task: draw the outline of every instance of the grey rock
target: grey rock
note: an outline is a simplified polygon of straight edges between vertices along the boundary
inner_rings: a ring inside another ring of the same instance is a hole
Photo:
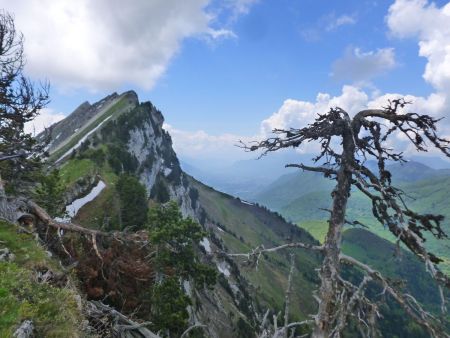
[[[34,336],[34,326],[32,321],[30,320],[24,320],[14,333],[13,336],[13,337],[20,338],[33,338]]]
[[[0,262],[7,262],[14,261],[15,259],[15,255],[7,248],[1,248],[0,251]]]

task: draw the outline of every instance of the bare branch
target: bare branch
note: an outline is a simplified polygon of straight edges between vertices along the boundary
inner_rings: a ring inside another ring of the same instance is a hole
[[[199,328],[206,329],[207,327],[206,325],[198,323],[198,324],[193,325],[188,328],[184,331],[180,337],[181,338],[187,337],[188,334],[193,330]]]
[[[314,167],[308,166],[301,164],[288,164],[284,166],[287,167],[296,167],[306,171],[318,172],[323,173],[325,177],[331,177],[331,175],[337,175],[337,171],[333,169],[329,168],[321,167]]]
[[[289,243],[285,244],[275,247],[269,248],[265,248],[263,244],[253,249],[248,253],[228,253],[224,252],[224,254],[230,257],[243,257],[247,258],[248,264],[252,266],[258,267],[259,260],[262,254],[265,253],[273,252],[290,248],[301,248],[310,250],[321,251],[323,250],[323,246],[319,246],[300,242],[293,243]]]
[[[407,295],[407,300],[399,292],[395,290],[381,274],[381,273],[373,269],[369,266],[349,256],[340,253],[340,259],[345,262],[361,269],[370,277],[380,283],[386,292],[392,296],[396,301],[405,311],[411,317],[428,331],[432,337],[450,337],[443,329],[435,324],[433,326],[433,321],[438,322],[438,325],[442,325],[438,321],[422,308],[415,299],[411,295]],[[408,300],[412,300],[416,308],[412,308]]]
[[[286,289],[285,298],[285,304],[284,325],[284,334],[285,338],[288,338],[288,333],[289,317],[290,301],[292,285],[292,277],[294,270],[294,265],[295,259],[294,261],[294,256],[292,253],[290,254],[291,262],[290,269],[288,277],[288,284]]]

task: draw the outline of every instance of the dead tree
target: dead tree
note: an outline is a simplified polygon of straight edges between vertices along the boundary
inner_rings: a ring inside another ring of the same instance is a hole
[[[377,306],[364,295],[365,288],[371,282],[376,282],[418,323],[422,326],[434,337],[449,336],[440,330],[439,322],[428,313],[410,296],[397,291],[381,273],[341,252],[342,233],[344,224],[348,222],[345,217],[347,204],[352,188],[357,189],[367,196],[372,202],[372,212],[376,219],[394,234],[399,243],[403,244],[426,264],[427,269],[438,283],[442,301],[442,310],[446,311],[442,287],[450,287],[450,280],[436,266],[442,260],[427,250],[425,244],[425,234],[431,234],[439,239],[447,237],[441,226],[443,215],[419,214],[410,209],[404,201],[404,192],[392,185],[391,174],[386,167],[388,161],[404,162],[403,154],[387,146],[388,139],[399,133],[405,135],[417,151],[426,152],[431,145],[450,157],[450,141],[440,137],[437,132],[437,124],[439,120],[427,115],[405,112],[408,103],[401,99],[389,101],[389,106],[379,109],[370,109],[361,111],[352,118],[347,112],[339,108],[332,108],[328,113],[318,116],[312,124],[300,129],[274,129],[275,136],[262,141],[248,144],[241,143],[242,147],[249,151],[262,151],[262,155],[285,148],[295,148],[312,141],[319,142],[321,152],[313,160],[319,166],[307,166],[303,164],[289,164],[285,167],[296,167],[306,171],[318,172],[329,178],[336,180],[336,185],[332,193],[332,203],[327,234],[323,246],[311,248],[323,252],[323,261],[319,272],[321,283],[317,297],[319,305],[315,317],[312,337],[318,338],[331,337],[340,337],[347,322],[357,309],[356,321],[367,328],[371,327],[378,312]],[[343,279],[341,272],[342,263],[349,264],[363,272],[365,276],[360,285],[355,285]],[[259,247],[247,256],[257,260],[262,252],[273,251],[278,248],[267,249]],[[378,167],[374,173],[365,163],[369,159],[375,159]],[[296,247],[309,248],[297,242]],[[371,331],[366,329],[369,336]]]

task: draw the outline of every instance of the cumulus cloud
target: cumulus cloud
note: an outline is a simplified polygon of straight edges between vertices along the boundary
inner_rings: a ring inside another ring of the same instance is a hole
[[[389,93],[370,95],[364,90],[356,86],[344,85],[339,95],[334,96],[327,93],[319,93],[314,101],[291,99],[285,100],[279,109],[261,122],[259,132],[252,136],[243,136],[232,134],[211,135],[202,130],[190,132],[177,129],[165,124],[165,129],[171,134],[174,141],[174,148],[178,154],[194,159],[200,159],[209,158],[213,160],[227,161],[248,158],[247,154],[235,146],[239,140],[248,143],[252,141],[265,139],[271,136],[274,129],[302,128],[313,122],[318,115],[326,112],[333,107],[339,107],[348,112],[351,117],[361,110],[369,108],[381,108],[386,106],[389,100],[402,98],[413,103],[406,108],[408,112],[425,113],[437,117],[445,116],[448,108],[446,98],[443,94],[433,93],[426,97],[415,96],[404,93]],[[395,134],[390,141],[392,146],[403,151],[407,154],[415,154],[415,150],[408,140],[401,134]],[[316,153],[320,146],[316,143],[312,142],[304,145],[296,151],[309,154]],[[450,125],[441,124],[440,132],[445,136],[450,138]],[[437,151],[432,150],[430,154],[436,155]]]
[[[38,134],[46,128],[50,127],[53,124],[67,117],[63,113],[54,112],[52,109],[44,108],[36,118],[29,122],[25,124],[24,129],[25,133],[30,133],[34,135]]]
[[[331,76],[339,80],[345,80],[356,81],[356,82],[369,80],[376,76],[394,68],[396,64],[395,57],[395,53],[393,48],[386,48],[365,52],[358,48],[348,48],[343,57],[334,62]]]
[[[433,3],[423,0],[397,0],[389,9],[387,20],[388,26],[392,35],[399,38],[413,37],[418,39],[419,49],[419,55],[428,59],[423,78],[439,91],[443,91],[450,92],[450,2],[440,8]]]
[[[266,119],[261,122],[261,131],[258,139],[263,139],[271,136],[271,130],[278,129],[301,128],[314,121],[317,116],[326,112],[333,107],[339,107],[347,111],[351,117],[361,110],[369,108],[379,109],[387,105],[389,100],[403,98],[413,104],[407,106],[404,111],[428,114],[437,117],[445,116],[448,110],[447,102],[445,96],[437,93],[433,93],[426,97],[415,96],[403,93],[387,93],[370,96],[362,89],[355,86],[344,85],[341,94],[337,96],[332,96],[329,94],[319,93],[314,102],[291,99],[285,100],[281,108]],[[406,137],[399,133],[392,137],[390,143],[395,149],[400,149],[406,153],[414,154],[415,150]],[[304,153],[314,153],[318,151],[318,143],[307,143],[297,150]],[[440,132],[446,137],[450,137],[450,126],[447,124],[441,124]],[[430,152],[435,155],[438,152],[433,150]]]
[[[292,99],[286,99],[279,110],[266,119],[261,122],[261,135],[268,136],[274,128],[285,129],[291,127],[297,128],[305,126],[310,123],[313,122],[318,113],[322,114],[326,112],[332,107],[340,107],[351,114],[355,113],[365,107],[368,101],[368,95],[357,87],[345,85],[342,89],[341,95],[337,96],[332,96],[326,93],[319,93],[316,98],[315,102],[304,101]]]
[[[218,135],[212,135],[202,130],[194,131],[195,132],[180,130],[168,124],[164,124],[164,129],[169,132],[173,140],[173,146],[178,155],[185,157],[196,159],[204,159],[206,158],[223,162],[226,161],[248,158],[248,154],[244,152],[241,148],[237,147],[239,141],[248,142],[255,140],[257,136],[249,137],[241,136],[227,133]]]
[[[165,71],[170,61],[179,50],[183,40],[190,37],[207,37],[211,39],[234,37],[232,32],[223,28],[213,29],[214,15],[206,10],[209,0],[134,0],[126,3],[118,0],[100,0],[96,1],[84,0],[75,1],[69,0],[0,0],[0,7],[15,14],[16,27],[26,36],[25,49],[28,61],[26,69],[30,75],[40,78],[48,78],[51,82],[67,88],[87,87],[92,90],[101,89],[113,89],[124,84],[134,84],[146,89],[151,88]],[[236,1],[237,11],[242,12],[248,8],[250,1]]]

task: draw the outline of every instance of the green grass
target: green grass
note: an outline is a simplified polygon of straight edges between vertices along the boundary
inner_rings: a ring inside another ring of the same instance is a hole
[[[221,238],[230,252],[249,252],[253,248],[261,244],[271,247],[285,242],[291,228],[277,216],[261,208],[254,206],[249,206],[230,196],[216,191],[192,179],[193,186],[199,190],[199,199],[201,204],[205,209],[210,219],[225,229],[230,233],[216,232],[217,236]],[[282,309],[289,267],[287,261],[290,254],[286,251],[273,253],[262,259],[257,270],[253,267],[244,268],[240,270],[250,282],[259,301],[263,308]],[[292,302],[292,314],[294,319],[304,319],[311,313],[315,312],[316,304],[311,295],[315,287],[313,280],[318,276],[314,270],[319,264],[315,256],[302,250],[294,250],[297,269],[293,285],[295,298]],[[302,231],[301,240],[312,243],[312,238]],[[237,262],[242,260],[236,258]]]
[[[79,179],[88,176],[98,174],[105,183],[106,186],[97,198],[83,206],[79,211],[74,221],[87,227],[97,229],[101,227],[106,216],[109,220],[109,224],[113,227],[105,230],[117,230],[119,222],[119,203],[115,187],[118,177],[106,162],[101,166],[96,165],[91,159],[82,159],[74,158],[65,163],[61,169],[61,176],[66,184],[69,186],[73,184]]]
[[[422,262],[412,254],[404,250],[398,251],[397,247],[389,241],[385,240],[366,230],[362,229],[347,229],[343,235],[343,240],[342,249],[344,253],[353,257],[364,263],[369,265],[378,270],[386,276],[395,280],[404,279],[406,289],[418,299],[422,304],[426,304],[430,308],[439,311],[440,298],[437,289],[437,284],[425,270]]]
[[[312,233],[315,238],[322,241],[325,230],[318,222],[327,220],[329,214],[319,208],[330,208],[332,202],[330,194],[331,189],[327,190],[321,190],[324,186],[325,178],[316,177],[318,190],[314,191],[305,188],[302,192],[291,192],[281,200],[288,200],[293,197],[284,207],[279,208],[281,214],[288,219],[293,221]],[[404,190],[409,197],[405,197],[407,205],[413,210],[425,214],[441,214],[445,216],[442,226],[446,233],[450,235],[450,176],[438,176],[423,180],[408,182],[399,182],[398,186]],[[374,233],[383,238],[395,243],[397,239],[388,230],[375,219],[371,213],[372,207],[368,198],[358,191],[352,191],[346,211],[346,218],[350,221],[357,220],[363,223]],[[428,250],[445,260],[439,266],[445,273],[450,274],[450,241],[446,239],[438,239],[426,233],[425,237],[427,240],[425,244]],[[271,201],[267,201],[269,207],[272,207]],[[303,183],[304,178],[298,180]],[[289,186],[290,181],[284,183]],[[270,192],[265,192],[268,197]],[[277,201],[272,205],[277,206]],[[293,196],[300,195],[298,198]]]
[[[316,239],[321,243],[323,243],[328,229],[328,222],[323,220],[312,220],[308,221],[302,221],[297,223],[299,227],[300,227],[307,231]]]
[[[21,234],[17,233],[17,229],[15,226],[0,220],[0,247],[7,247],[13,252],[16,257],[15,259],[15,263],[27,267],[35,265],[45,264],[49,261],[47,255],[42,248],[38,247],[34,239],[28,234],[23,233]]]
[[[73,184],[80,178],[96,174],[98,170],[94,162],[88,159],[71,159],[64,164],[60,170],[60,174],[66,185],[69,186]]]
[[[38,267],[47,267],[58,273],[58,264],[47,256],[45,252],[30,235],[22,234],[17,234],[17,227],[8,223],[0,221],[0,247],[8,247],[17,258],[12,262],[0,262],[0,337],[11,337],[16,328],[23,320],[30,319],[34,322],[37,337],[78,337],[82,316],[75,299],[75,293],[72,289],[54,287],[45,283],[41,284],[36,282],[34,275],[34,269]]]

